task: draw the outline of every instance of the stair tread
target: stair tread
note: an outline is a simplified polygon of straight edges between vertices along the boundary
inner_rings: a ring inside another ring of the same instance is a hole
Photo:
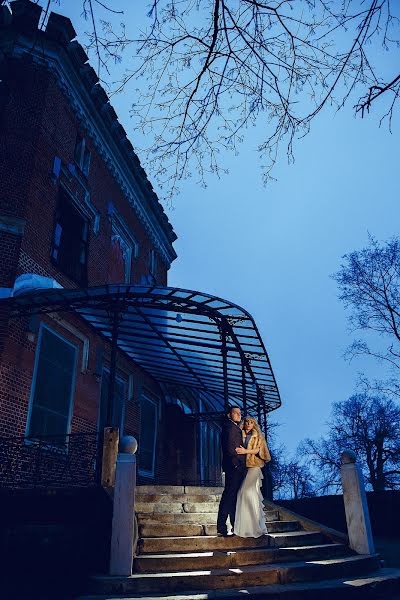
[[[317,531],[313,531],[297,530],[295,531],[282,532],[274,533],[267,533],[266,536],[279,537],[287,537],[310,536],[321,533]],[[192,540],[197,541],[199,537],[205,537],[209,540],[218,539],[229,539],[237,537],[235,536],[229,536],[225,538],[215,535],[210,535],[208,536],[166,536],[161,539],[166,540],[171,540],[172,542],[178,540]],[[157,538],[143,536],[139,539],[146,540],[150,540],[159,539]],[[258,539],[260,538],[239,538],[242,539],[246,539],[251,540]]]
[[[265,551],[276,552],[280,549],[274,548],[261,548],[255,547],[253,548],[245,548],[237,550],[232,550],[218,549],[200,552],[188,552],[184,553],[180,552],[175,553],[171,552],[167,553],[159,553],[138,555],[137,559],[146,559],[189,558],[198,558],[212,556],[215,554],[221,555],[228,555],[234,553],[247,553]],[[327,544],[304,546],[285,548],[281,550],[294,550],[305,551],[323,548],[324,549],[336,548],[341,547],[345,550],[347,547],[342,544],[333,543],[331,544]]]
[[[266,534],[273,537],[291,537],[313,535],[320,533],[319,531],[308,531],[299,529],[294,531],[278,532],[273,532]],[[267,526],[268,528],[268,523]]]
[[[200,591],[169,593],[145,593],[124,595],[125,600],[137,600],[141,599],[152,600],[224,600],[225,598],[242,600],[244,595],[262,598],[279,594],[295,599],[297,594],[301,592],[327,592],[331,590],[334,592],[347,591],[351,588],[361,590],[387,582],[396,581],[400,587],[400,569],[390,569],[386,568],[362,576],[339,578],[315,582],[305,582],[285,584],[271,584],[263,586],[248,586],[244,588],[230,588],[211,590],[206,592]],[[108,594],[96,595],[91,594],[80,597],[76,600],[109,600],[121,598],[121,595]]]
[[[328,559],[306,561],[286,562],[272,564],[262,564],[238,567],[196,570],[180,572],[176,571],[157,573],[135,573],[128,577],[96,576],[95,579],[99,581],[106,580],[124,580],[147,579],[153,578],[157,579],[182,577],[189,578],[203,577],[208,575],[217,576],[231,576],[240,575],[244,573],[254,573],[290,569],[301,567],[312,569],[319,566],[334,565],[363,562],[377,555],[356,555],[352,556],[339,557]]]

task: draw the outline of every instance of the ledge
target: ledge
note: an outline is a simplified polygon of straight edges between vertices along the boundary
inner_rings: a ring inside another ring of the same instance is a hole
[[[264,506],[270,510],[279,510],[280,514],[284,517],[284,520],[291,521],[299,521],[305,531],[318,531],[325,535],[330,539],[336,542],[341,543],[348,544],[348,536],[341,532],[323,525],[296,513],[291,511],[288,509],[268,500],[264,500]]]

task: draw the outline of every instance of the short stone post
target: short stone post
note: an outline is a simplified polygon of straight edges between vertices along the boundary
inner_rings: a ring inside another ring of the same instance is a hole
[[[114,487],[115,479],[116,460],[118,454],[119,428],[108,427],[103,430],[102,450],[101,485],[108,490]]]
[[[375,552],[368,507],[362,472],[356,461],[356,454],[351,450],[345,450],[341,456],[341,475],[343,490],[343,496],[347,525],[350,548],[359,554],[365,554],[369,555]]]
[[[135,438],[131,436],[125,436],[121,439],[120,446],[120,451],[117,458],[115,478],[111,544],[110,567],[110,574],[117,576],[130,576],[132,573],[132,568],[134,553],[135,523],[135,511],[134,502],[136,482],[136,460],[137,442]]]

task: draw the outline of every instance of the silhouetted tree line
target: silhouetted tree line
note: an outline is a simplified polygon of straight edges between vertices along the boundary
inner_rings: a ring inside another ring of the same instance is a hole
[[[381,244],[370,235],[368,247],[345,255],[339,271],[333,276],[339,286],[339,297],[348,311],[348,319],[352,329],[361,335],[347,348],[346,359],[352,360],[361,355],[369,357],[381,365],[383,373],[387,373],[385,367],[389,367],[389,376],[371,382],[366,375],[361,375],[358,392],[347,399],[333,404],[331,415],[326,426],[326,432],[317,439],[306,439],[301,442],[295,457],[286,461],[287,453],[283,447],[274,449],[274,437],[272,441],[272,454],[275,462],[271,467],[276,479],[274,486],[276,494],[282,497],[301,498],[317,494],[335,493],[340,491],[340,454],[345,449],[351,449],[355,452],[362,467],[368,489],[378,492],[389,489],[400,489],[400,406],[398,401],[400,396],[399,372],[400,368],[400,239],[396,237]]]

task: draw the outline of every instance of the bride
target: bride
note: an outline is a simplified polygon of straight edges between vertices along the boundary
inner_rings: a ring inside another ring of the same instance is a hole
[[[257,538],[267,533],[261,489],[262,473],[261,469],[271,458],[265,439],[257,422],[253,417],[245,417],[242,430],[243,445],[236,449],[236,454],[246,454],[246,460],[247,474],[238,492],[234,532],[237,536],[244,537],[252,537]]]

